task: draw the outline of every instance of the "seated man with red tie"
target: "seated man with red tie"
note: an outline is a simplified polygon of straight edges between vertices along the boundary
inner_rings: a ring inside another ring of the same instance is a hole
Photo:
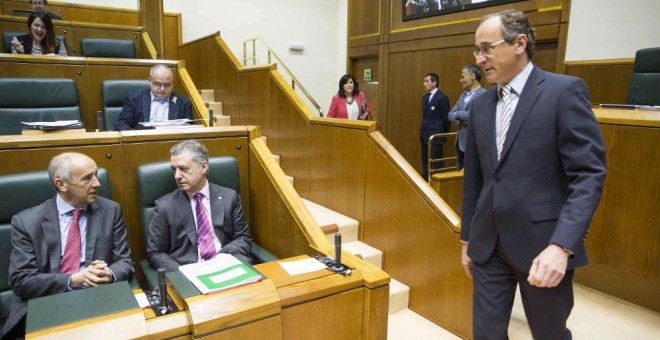
[[[16,214],[11,220],[12,228],[11,239],[13,247],[10,257],[9,274],[9,284],[15,295],[11,303],[3,334],[3,339],[23,338],[25,331],[25,318],[29,299],[130,279],[134,272],[134,264],[132,260],[120,206],[114,202],[96,195],[101,184],[96,176],[97,167],[94,161],[84,154],[69,152],[53,157],[48,168],[49,176],[57,191],[54,197],[39,205]]]
[[[243,212],[240,196],[236,191],[208,182],[206,176],[209,168],[207,148],[195,140],[187,140],[172,147],[170,151],[171,157],[170,162],[178,188],[172,192],[156,200],[153,217],[150,222],[147,255],[150,264],[154,269],[163,268],[167,271],[175,271],[182,265],[208,260],[220,253],[228,253],[248,264],[252,263],[250,254],[252,240],[248,224]]]

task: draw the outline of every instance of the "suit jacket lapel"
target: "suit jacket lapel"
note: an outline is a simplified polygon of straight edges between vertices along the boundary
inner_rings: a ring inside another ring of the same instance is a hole
[[[534,67],[524,87],[513,115],[511,121],[503,147],[501,157],[502,161],[505,157],[524,122],[527,116],[533,107],[542,91],[539,85],[544,79],[538,68]]]
[[[224,239],[224,234],[222,231],[224,224],[224,198],[222,196],[218,187],[209,183],[209,192],[210,208],[212,217],[213,228],[216,235],[220,241],[223,246],[228,241]]]
[[[485,131],[486,145],[488,145],[488,153],[487,157],[489,157],[491,161],[493,168],[496,168],[498,162],[497,159],[496,132],[496,109],[498,97],[497,96],[497,87],[495,84],[491,94],[483,94],[489,96],[486,98],[487,102],[484,107],[488,108],[485,118],[486,123],[485,126]]]
[[[85,257],[85,266],[89,266],[94,258],[94,252],[97,239],[100,227],[101,215],[102,213],[96,203],[94,203],[88,207],[86,214],[87,214],[86,225],[86,234]]]
[[[150,89],[146,89],[146,92],[142,100],[143,118],[142,122],[148,122],[150,118],[151,108],[151,94]]]
[[[175,205],[180,219],[182,220],[183,228],[193,244],[197,247],[197,234],[195,221],[192,212],[190,202],[188,198],[186,193],[178,189],[175,197],[176,201]]]
[[[51,208],[48,209],[41,226],[46,243],[47,251],[49,257],[51,270],[52,273],[59,273],[62,248],[61,241],[61,235],[57,207],[55,199],[51,199]]]
[[[177,103],[176,103],[171,99],[174,97],[174,93],[172,93],[169,98],[168,117],[169,120],[173,120],[179,118],[176,116],[177,110]]]

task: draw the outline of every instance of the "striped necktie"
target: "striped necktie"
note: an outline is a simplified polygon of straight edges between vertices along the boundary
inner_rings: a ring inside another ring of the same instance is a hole
[[[511,106],[512,98],[512,89],[510,85],[506,84],[501,89],[501,97],[503,101],[502,109],[501,111],[498,130],[497,135],[497,151],[498,161],[500,161],[504,143],[508,129],[510,125],[512,114],[513,116],[513,110]]]
[[[197,232],[197,240],[199,253],[201,260],[208,260],[212,258],[216,255],[216,251],[213,239],[212,230],[205,210],[202,202],[204,195],[201,193],[195,193],[193,197],[196,203]]]
[[[72,210],[73,219],[69,227],[67,239],[64,254],[61,261],[60,273],[77,273],[80,267],[81,239],[79,221],[82,211],[78,209]]]

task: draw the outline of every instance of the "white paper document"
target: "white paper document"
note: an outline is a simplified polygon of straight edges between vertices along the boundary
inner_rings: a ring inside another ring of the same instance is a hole
[[[316,271],[328,268],[324,264],[313,258],[308,259],[285,262],[279,262],[280,266],[290,275],[297,275]]]
[[[187,124],[193,120],[188,119],[176,119],[174,120],[161,121],[153,122],[142,122],[138,123],[146,127],[165,127],[180,126],[189,125]]]
[[[150,306],[150,304],[145,294],[146,293],[141,293],[137,294],[134,294],[135,298],[137,301],[140,308],[145,308]]]

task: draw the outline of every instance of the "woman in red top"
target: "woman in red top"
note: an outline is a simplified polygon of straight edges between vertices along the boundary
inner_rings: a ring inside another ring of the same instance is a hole
[[[339,81],[339,88],[338,92],[333,98],[326,117],[333,118],[355,119],[362,120],[371,120],[371,111],[364,93],[359,91],[358,84],[354,77],[354,76],[348,74],[341,77]]]

